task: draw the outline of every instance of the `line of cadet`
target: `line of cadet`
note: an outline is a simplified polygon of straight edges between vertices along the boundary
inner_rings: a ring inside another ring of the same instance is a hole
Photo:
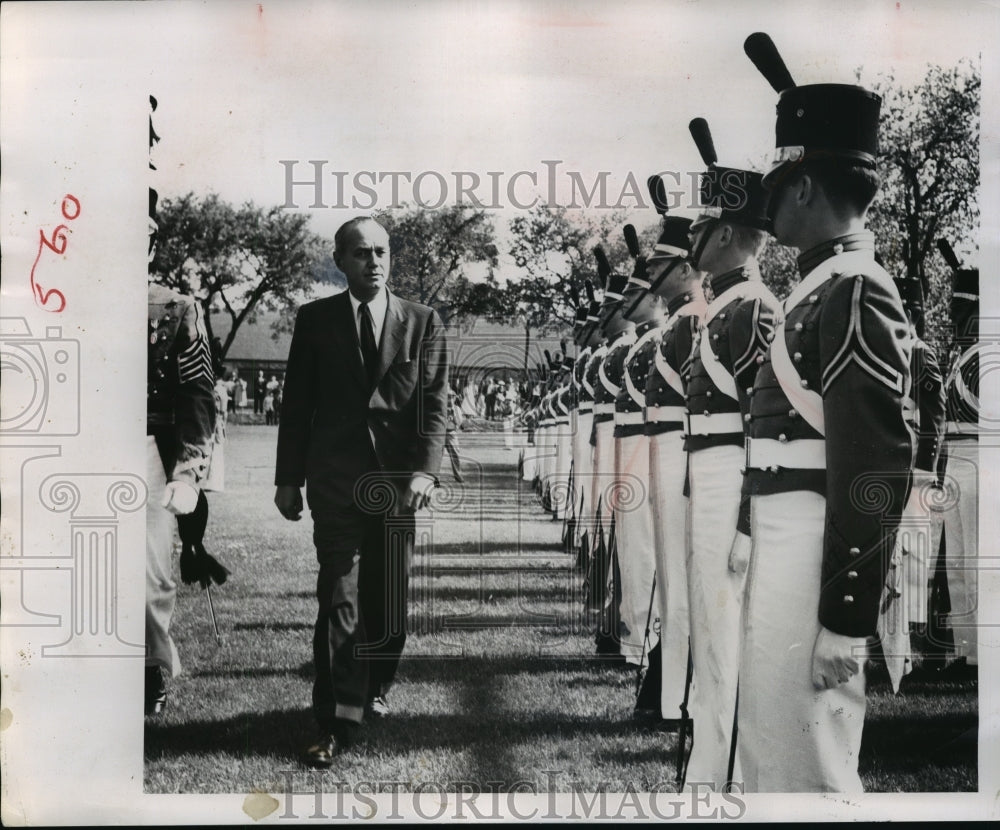
[[[775,157],[767,174],[720,165],[706,120],[691,120],[690,131],[707,169],[700,182],[701,212],[694,220],[669,214],[662,180],[650,177],[650,194],[662,221],[653,253],[644,257],[632,226],[624,234],[634,265],[631,275],[613,273],[602,250],[595,249],[600,302],[588,281],[586,302],[576,296],[575,358],[547,355],[546,389],[524,420],[534,429],[534,452],[523,457],[522,478],[536,483],[545,508],[564,523],[564,534],[585,573],[586,608],[601,612],[596,649],[647,670],[635,707],[679,732],[678,778],[687,788],[741,786],[747,792],[860,792],[858,760],[866,706],[863,664],[871,648],[881,646],[895,691],[910,668],[910,623],[927,624],[931,505],[944,512],[956,655],[970,667],[977,663],[975,575],[978,441],[978,271],[963,269],[945,242],[940,248],[953,270],[954,351],[946,381],[933,349],[921,340],[923,313],[920,280],[890,277],[881,266],[864,219],[879,185],[876,164],[880,96],[858,86],[831,84],[796,86],[769,36],[757,32],[744,44],[747,54],[778,94]],[[757,263],[769,235],[799,250],[800,281],[781,302],[765,286]]]

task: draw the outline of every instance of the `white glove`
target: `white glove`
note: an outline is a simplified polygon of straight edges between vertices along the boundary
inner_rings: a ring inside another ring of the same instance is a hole
[[[812,665],[812,683],[817,690],[831,689],[848,681],[861,670],[866,654],[867,638],[841,635],[821,627],[814,646]]]
[[[735,538],[730,552],[728,564],[729,570],[738,575],[742,575],[747,571],[750,561],[752,545],[751,537],[738,531]]]
[[[194,511],[197,506],[199,494],[199,490],[186,482],[182,481],[172,481],[167,483],[161,505],[175,515],[185,515]]]

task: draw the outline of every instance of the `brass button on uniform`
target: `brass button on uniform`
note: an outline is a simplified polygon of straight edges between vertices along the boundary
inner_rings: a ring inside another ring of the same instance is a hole
[[[843,602],[846,604],[852,604],[854,601],[854,597],[851,595],[845,595],[843,598]]]
[[[860,553],[860,549],[856,547],[851,547],[849,550],[849,554],[852,556],[858,556]]]

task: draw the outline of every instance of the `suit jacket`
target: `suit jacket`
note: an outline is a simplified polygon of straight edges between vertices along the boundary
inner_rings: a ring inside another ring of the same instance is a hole
[[[379,348],[379,364],[374,385],[370,387],[364,367],[348,291],[304,305],[297,314],[287,365],[278,438],[275,485],[305,485],[312,510],[326,506],[346,507],[353,499],[355,485],[361,476],[377,470],[401,484],[415,471],[437,476],[447,424],[447,357],[443,326],[437,314],[428,307],[401,299],[390,293]]]

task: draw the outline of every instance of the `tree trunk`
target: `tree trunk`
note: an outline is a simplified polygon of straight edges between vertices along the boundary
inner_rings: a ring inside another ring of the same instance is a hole
[[[524,358],[523,367],[526,378],[528,375],[529,354],[530,336],[530,325],[526,324],[525,327],[525,337]]]

